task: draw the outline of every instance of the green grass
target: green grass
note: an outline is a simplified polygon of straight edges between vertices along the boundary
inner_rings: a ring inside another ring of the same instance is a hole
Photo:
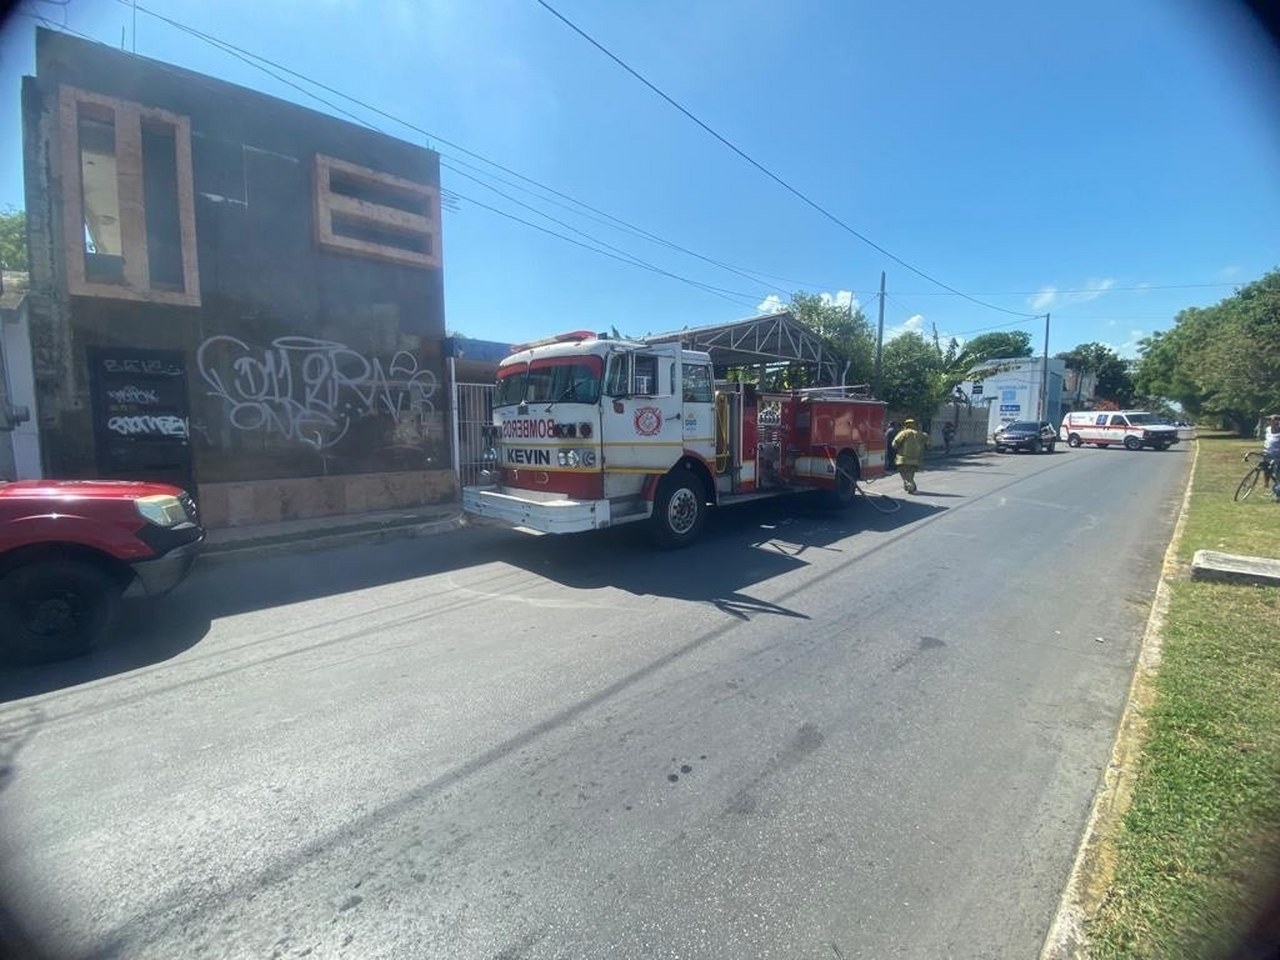
[[[1170,604],[1163,630],[1163,656],[1154,685],[1154,699],[1146,713],[1147,730],[1131,804],[1111,850],[1115,873],[1105,900],[1089,923],[1090,955],[1100,958],[1192,958],[1221,956],[1240,935],[1277,878],[1269,872],[1280,849],[1280,588],[1201,583],[1181,578],[1172,583]],[[1177,554],[1185,560],[1200,548],[1280,558],[1280,506],[1255,494],[1244,504],[1231,499],[1245,468],[1239,455],[1257,444],[1211,436],[1202,439],[1187,519]]]

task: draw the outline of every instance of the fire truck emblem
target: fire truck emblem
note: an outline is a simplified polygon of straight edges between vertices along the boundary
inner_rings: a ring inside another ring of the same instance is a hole
[[[645,406],[636,410],[634,417],[634,425],[636,433],[642,436],[654,436],[660,432],[663,418],[660,410],[651,406]]]

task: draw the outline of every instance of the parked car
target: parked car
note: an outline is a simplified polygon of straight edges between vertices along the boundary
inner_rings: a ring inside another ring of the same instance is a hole
[[[995,431],[993,438],[996,452],[1026,450],[1033,453],[1045,452],[1053,453],[1057,442],[1057,432],[1049,421],[1016,421],[1002,426]]]
[[[193,499],[183,490],[164,484],[122,481],[60,481],[0,482],[0,657],[14,663],[59,659],[85,652],[104,634],[122,597],[154,597],[168,592],[186,577],[197,557],[205,534]]]
[[[1060,430],[1061,438],[1074,448],[1089,442],[1102,449],[1111,445],[1122,445],[1131,451],[1147,447],[1163,451],[1181,440],[1178,428],[1147,411],[1071,411],[1064,417]]]

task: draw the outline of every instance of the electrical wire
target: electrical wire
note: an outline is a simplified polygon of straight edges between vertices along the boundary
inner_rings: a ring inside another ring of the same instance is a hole
[[[1053,289],[1054,294],[1078,294],[1083,293],[1100,295],[1113,292],[1144,292],[1150,290],[1191,289],[1230,286],[1240,286],[1239,282],[1227,281],[1207,283],[1175,284],[1158,285],[1141,283],[1129,286],[1112,286],[1101,289],[1094,287]],[[1035,296],[1049,291],[1043,289],[1030,291],[993,291],[974,294],[980,296]],[[908,292],[906,296],[949,296],[954,294],[943,291]]]
[[[501,195],[578,233],[592,243],[581,242],[455,191],[450,191],[453,196],[493,213],[571,244],[624,263],[670,278],[719,297],[735,305],[759,303],[765,296],[726,289],[681,275],[650,263],[596,238],[504,194]],[[313,99],[364,128],[385,135],[384,131],[353,113],[310,91],[251,59],[251,54],[243,55],[231,45],[207,36],[200,36],[202,40],[263,72],[279,82]],[[91,37],[71,28],[62,28],[43,16],[31,14],[31,18],[91,41]],[[170,70],[176,77],[178,71]]]
[[[559,12],[545,0],[534,0],[541,6],[624,70],[696,125],[753,167],[807,205],[860,241],[916,275],[955,295],[988,309],[1007,314],[1032,319],[1037,315],[1022,313],[983,301],[937,279],[876,243],[745,152],[655,85],[615,54]]]
[[[732,265],[712,257],[699,253],[644,229],[465,147],[433,133],[414,123],[270,59],[249,51],[129,0],[117,0],[123,5],[152,17],[170,26],[243,59],[248,57],[331,94],[426,137],[429,148],[434,141],[528,183],[610,222],[615,227],[739,275],[756,283],[759,276],[807,287],[821,288],[829,285],[813,285]],[[458,157],[452,157],[455,163],[464,163]]]

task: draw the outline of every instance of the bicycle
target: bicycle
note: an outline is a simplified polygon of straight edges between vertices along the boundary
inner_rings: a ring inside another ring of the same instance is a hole
[[[1260,477],[1264,478],[1266,490],[1273,499],[1280,499],[1280,492],[1276,489],[1280,484],[1280,465],[1273,459],[1257,451],[1248,451],[1242,458],[1246,463],[1256,456],[1259,460],[1246,474],[1235,491],[1234,500],[1238,502],[1246,500],[1253,492]]]

